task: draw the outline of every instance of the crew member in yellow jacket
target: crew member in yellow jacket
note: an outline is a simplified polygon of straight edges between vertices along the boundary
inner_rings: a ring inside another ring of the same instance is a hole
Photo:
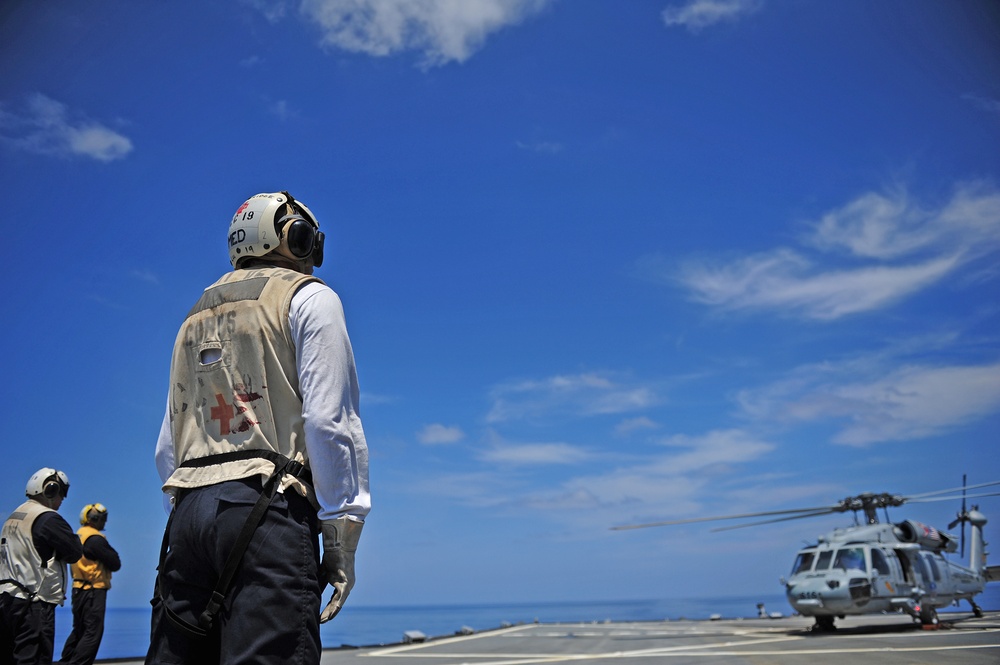
[[[87,504],[80,513],[81,528],[77,532],[83,547],[83,556],[71,566],[73,582],[72,601],[73,628],[63,648],[61,662],[76,665],[90,665],[94,662],[103,636],[107,593],[111,586],[111,574],[121,568],[119,555],[102,533],[107,523],[108,511],[101,503]]]

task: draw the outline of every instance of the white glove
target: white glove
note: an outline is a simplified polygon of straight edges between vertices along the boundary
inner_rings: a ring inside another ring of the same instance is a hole
[[[334,520],[322,521],[321,526],[324,550],[321,565],[321,572],[326,582],[334,587],[334,592],[330,600],[320,615],[320,623],[324,623],[334,618],[339,612],[355,583],[355,555],[364,522],[353,521],[344,516]]]

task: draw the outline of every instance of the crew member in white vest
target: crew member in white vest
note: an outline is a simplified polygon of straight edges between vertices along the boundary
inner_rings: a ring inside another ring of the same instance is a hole
[[[51,664],[54,650],[55,606],[64,604],[67,581],[67,565],[76,562],[82,555],[82,545],[70,526],[57,512],[68,492],[69,480],[64,472],[45,467],[33,474],[26,485],[27,500],[8,517],[0,532],[0,662],[20,664]]]
[[[320,658],[319,624],[336,616],[353,587],[355,552],[370,505],[367,446],[359,411],[359,390],[354,357],[339,296],[311,273],[322,264],[325,238],[312,211],[286,192],[256,194],[240,206],[229,224],[229,255],[233,269],[205,290],[180,327],[173,350],[166,412],[154,453],[169,513],[154,596],[148,663],[260,663],[316,665]],[[330,601],[320,610],[325,585],[334,587]]]

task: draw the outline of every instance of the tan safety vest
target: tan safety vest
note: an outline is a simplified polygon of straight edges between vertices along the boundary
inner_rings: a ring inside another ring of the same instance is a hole
[[[36,501],[29,499],[14,511],[6,521],[0,531],[0,580],[6,580],[0,586],[0,592],[22,599],[62,605],[65,598],[66,564],[54,557],[44,562],[34,545],[31,530],[37,517],[53,510]]]
[[[98,589],[111,589],[111,572],[107,570],[103,563],[82,556],[76,563],[71,564],[71,572],[73,580],[73,587],[79,589],[93,588]],[[104,538],[99,530],[86,524],[77,531],[81,544],[85,544],[90,537],[96,536]]]
[[[186,318],[175,341],[170,376],[169,404],[176,468],[163,488],[195,488],[259,475],[267,479],[275,470],[274,462],[259,458],[233,460],[207,466],[183,467],[185,461],[236,451],[272,451],[306,464],[304,424],[294,346],[289,323],[289,309],[292,296],[304,284],[320,279],[284,268],[268,267],[236,270],[226,274],[206,290]],[[311,486],[287,474],[282,480],[282,489],[291,486],[316,504]]]

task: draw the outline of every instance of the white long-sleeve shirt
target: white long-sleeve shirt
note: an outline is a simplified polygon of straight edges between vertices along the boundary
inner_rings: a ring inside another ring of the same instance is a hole
[[[317,282],[309,282],[296,292],[290,303],[289,322],[295,349],[300,393],[302,397],[306,447],[316,495],[320,507],[318,516],[321,521],[345,516],[363,522],[371,507],[369,487],[369,465],[368,450],[359,411],[359,387],[352,348],[348,334],[341,299],[330,287]],[[176,468],[168,405],[156,444],[155,461],[161,480],[164,484]],[[165,494],[164,504],[169,513],[172,496]]]

